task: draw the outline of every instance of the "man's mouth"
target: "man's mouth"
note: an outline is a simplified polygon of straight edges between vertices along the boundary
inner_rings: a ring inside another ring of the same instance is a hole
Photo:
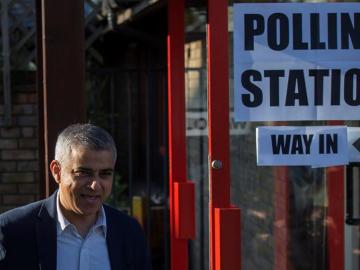
[[[95,201],[100,199],[102,197],[99,195],[94,195],[82,194],[81,197],[91,202]]]

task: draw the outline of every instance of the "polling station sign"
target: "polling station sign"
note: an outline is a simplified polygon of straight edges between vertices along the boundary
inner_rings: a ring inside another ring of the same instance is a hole
[[[305,120],[351,120],[360,119],[360,3],[240,3],[234,5],[234,88],[235,120],[240,121],[272,121]]]
[[[348,152],[347,129],[345,126],[310,126],[306,127],[274,126],[268,126],[266,127],[258,127],[256,130],[257,165],[262,166],[272,166],[276,165],[301,166],[324,167],[349,164]]]

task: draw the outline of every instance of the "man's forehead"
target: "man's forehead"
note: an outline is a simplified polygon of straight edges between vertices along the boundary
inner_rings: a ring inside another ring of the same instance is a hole
[[[91,147],[80,145],[78,146],[71,146],[70,149],[70,155],[79,155],[96,154],[109,154],[113,155],[113,153],[111,149],[95,149]]]
[[[80,163],[88,161],[95,161],[98,163],[110,163],[115,164],[114,155],[112,151],[107,149],[101,150],[95,150],[87,147],[79,146],[81,147],[76,147],[72,148],[68,156],[68,158],[66,157],[64,158],[70,162],[73,162]]]

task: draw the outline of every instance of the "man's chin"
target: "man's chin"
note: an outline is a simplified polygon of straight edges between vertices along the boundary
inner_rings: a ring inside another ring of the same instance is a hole
[[[90,204],[82,205],[82,207],[79,207],[79,209],[82,215],[86,216],[90,216],[95,214],[97,215],[102,205],[100,202],[99,204],[93,205],[95,204],[89,205]]]

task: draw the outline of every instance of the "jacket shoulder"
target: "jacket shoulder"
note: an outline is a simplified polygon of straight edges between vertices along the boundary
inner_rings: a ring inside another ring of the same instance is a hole
[[[39,201],[35,202],[19,207],[15,208],[4,213],[0,214],[0,226],[4,226],[10,223],[12,224],[14,223],[23,222],[29,219],[33,219],[34,218],[38,215],[39,211],[39,210],[43,204],[44,200]]]

